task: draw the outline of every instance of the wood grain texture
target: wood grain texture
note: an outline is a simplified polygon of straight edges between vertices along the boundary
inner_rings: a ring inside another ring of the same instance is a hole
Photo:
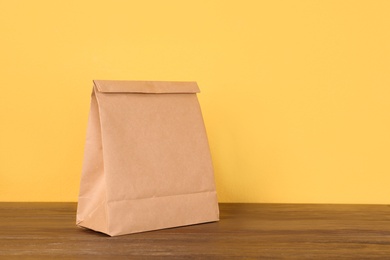
[[[220,204],[221,222],[168,229],[116,237],[112,237],[75,227],[76,203],[0,203],[0,259],[24,258],[29,259],[87,259],[92,258],[105,259],[232,259],[390,259],[390,207],[386,205],[322,205],[300,204]]]

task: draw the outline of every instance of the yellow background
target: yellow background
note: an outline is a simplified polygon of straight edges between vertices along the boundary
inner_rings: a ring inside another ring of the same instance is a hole
[[[84,1],[0,0],[0,201],[77,201],[78,190],[92,83],[92,79],[115,79],[197,81],[202,91],[199,96],[209,137],[215,169],[218,194],[220,202],[347,203],[390,203],[390,1],[333,0],[245,1],[181,1]]]

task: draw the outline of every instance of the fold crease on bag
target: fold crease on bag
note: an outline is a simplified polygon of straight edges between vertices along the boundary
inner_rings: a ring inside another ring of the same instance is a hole
[[[215,221],[220,220],[211,157],[201,111],[196,95],[200,90],[195,82],[117,81],[100,81],[95,81],[92,94],[78,204],[76,225],[113,236]]]

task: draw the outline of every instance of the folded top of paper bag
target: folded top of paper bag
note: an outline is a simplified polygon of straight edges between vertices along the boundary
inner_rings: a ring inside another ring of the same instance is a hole
[[[94,83],[97,88],[99,92],[110,93],[128,93],[126,92],[135,93],[199,93],[200,91],[196,82],[191,82],[153,81],[122,81],[114,80],[116,81],[106,80],[94,80]]]

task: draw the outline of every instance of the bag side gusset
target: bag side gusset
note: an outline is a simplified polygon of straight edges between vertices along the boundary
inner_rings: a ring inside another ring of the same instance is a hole
[[[108,226],[106,198],[106,183],[104,173],[104,169],[103,152],[101,130],[100,116],[98,104],[95,92],[95,87],[93,90],[91,97],[91,103],[88,121],[85,147],[83,164],[77,210],[76,224],[81,227],[87,228],[104,233],[108,233]]]

